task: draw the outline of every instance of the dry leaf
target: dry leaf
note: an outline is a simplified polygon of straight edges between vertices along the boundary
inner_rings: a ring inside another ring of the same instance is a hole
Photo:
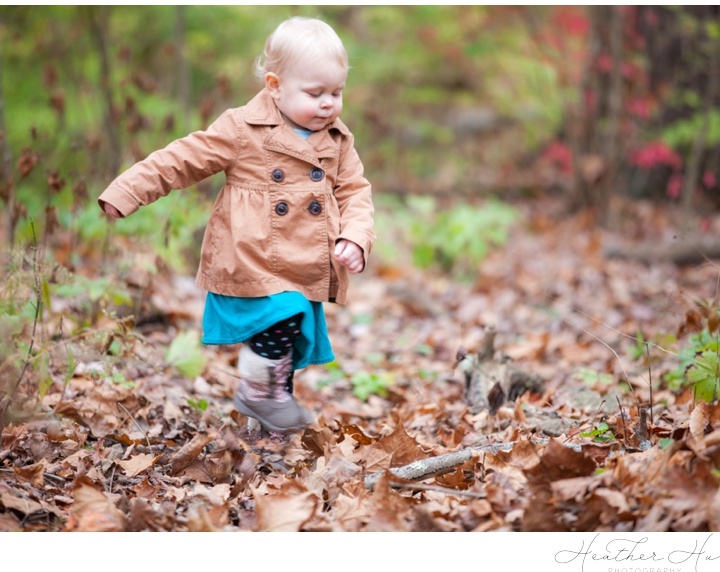
[[[14,467],[13,470],[16,476],[20,479],[28,482],[34,486],[38,487],[42,487],[44,483],[44,473],[46,466],[46,461],[42,460],[40,462],[22,467]]]
[[[287,485],[283,487],[281,491],[273,495],[261,495],[257,489],[251,487],[255,501],[255,507],[257,518],[257,525],[256,530],[260,532],[297,532],[301,530],[303,524],[312,517],[316,509],[318,501],[316,496],[294,481],[289,481]]]
[[[115,460],[116,464],[120,466],[128,477],[134,477],[143,472],[155,464],[160,458],[160,456],[155,456],[148,454],[140,454],[132,456],[130,459],[124,460]]]
[[[196,434],[191,441],[187,443],[177,452],[173,455],[170,461],[171,469],[172,474],[176,474],[192,463],[200,454],[203,448],[215,438],[215,434]]]
[[[122,513],[107,496],[87,477],[80,477],[75,481],[73,495],[74,500],[68,521],[65,527],[65,531],[86,532],[117,532],[125,530],[125,519]]]

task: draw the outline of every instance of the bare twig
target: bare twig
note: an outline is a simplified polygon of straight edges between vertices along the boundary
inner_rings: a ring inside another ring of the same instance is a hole
[[[389,469],[390,473],[397,477],[409,481],[417,481],[447,473],[472,458],[474,452],[470,449],[463,449],[458,451],[435,457],[415,461],[407,465]],[[373,489],[379,479],[385,473],[384,471],[366,476],[364,482],[367,489]]]
[[[137,422],[128,409],[118,402],[117,405],[122,408],[133,422],[134,424],[143,435],[145,438],[149,449],[152,455],[152,447],[149,438],[147,434]]]
[[[654,416],[653,413],[653,396],[652,373],[651,356],[648,342],[645,342],[646,351],[648,358],[648,365],[649,385],[649,389],[650,395],[649,399],[650,417],[650,423],[652,426]]]
[[[627,430],[627,422],[625,416],[624,410],[618,397],[616,397],[620,411],[622,422],[623,420],[623,425],[624,441],[626,448],[629,448],[629,444]]]
[[[489,451],[493,453],[512,450],[515,441],[502,443],[493,443],[473,446],[446,454],[415,461],[407,465],[388,469],[391,474],[406,481],[418,481],[448,473],[477,455],[477,451]],[[366,476],[364,481],[366,488],[372,490],[385,471],[381,471]]]
[[[647,421],[648,419],[648,411],[645,407],[640,410],[640,417],[638,427],[636,433],[639,445],[641,449],[648,442],[648,438],[649,434]]]
[[[111,473],[109,485],[107,489],[108,492],[112,492],[112,487],[113,487],[115,471],[117,467],[118,466],[114,463],[113,462],[112,469],[112,473]]]

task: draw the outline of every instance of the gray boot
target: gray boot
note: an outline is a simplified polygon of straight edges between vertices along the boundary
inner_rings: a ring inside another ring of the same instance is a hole
[[[244,415],[257,419],[264,428],[271,431],[282,433],[302,430],[313,421],[311,413],[300,406],[286,390],[286,383],[292,371],[292,357],[290,353],[278,360],[271,360],[258,355],[247,346],[242,346],[240,353],[240,382],[234,398],[235,408]]]

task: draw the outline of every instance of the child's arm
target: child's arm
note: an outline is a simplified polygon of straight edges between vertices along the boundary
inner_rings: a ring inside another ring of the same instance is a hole
[[[99,205],[110,217],[117,218],[130,215],[141,206],[149,204],[168,194],[171,190],[188,187],[214,174],[227,169],[236,159],[239,151],[238,123],[235,115],[236,110],[231,109],[223,113],[207,130],[195,132],[185,137],[172,142],[166,147],[152,153],[145,159],[135,164],[114,180],[98,199]]]
[[[334,193],[339,207],[341,219],[340,234],[336,241],[335,255],[339,262],[345,266],[353,273],[361,272],[364,268],[375,239],[373,224],[374,210],[371,193],[371,185],[364,176],[364,169],[361,161],[354,147],[354,139],[351,137],[346,149],[341,152],[337,183]]]

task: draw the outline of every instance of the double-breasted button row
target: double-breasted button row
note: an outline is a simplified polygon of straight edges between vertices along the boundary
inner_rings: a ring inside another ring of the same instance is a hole
[[[318,200],[313,200],[307,208],[311,214],[316,216],[322,213],[322,205]],[[289,207],[285,200],[277,203],[275,207],[275,211],[277,215],[282,216],[286,215],[289,211]]]
[[[309,175],[312,181],[317,182],[321,181],[324,177],[325,172],[321,169],[316,167],[311,170]],[[272,170],[271,176],[274,181],[278,183],[283,181],[285,177],[285,174],[283,170],[279,168]]]

